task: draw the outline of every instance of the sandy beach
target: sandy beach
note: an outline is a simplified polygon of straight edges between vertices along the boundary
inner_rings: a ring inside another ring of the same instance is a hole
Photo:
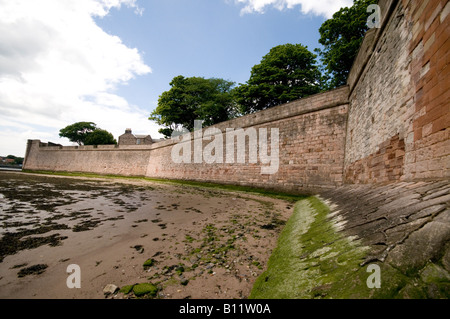
[[[245,193],[137,180],[64,177],[49,176],[0,171],[0,298],[135,298],[134,293],[117,292],[106,296],[103,290],[110,283],[120,288],[141,283],[151,283],[159,289],[153,298],[194,298],[247,298],[256,278],[264,269],[282,228],[292,212],[292,202]],[[79,265],[81,272],[81,288],[68,288],[66,281],[69,275],[66,268],[72,264]],[[151,265],[144,267],[146,261]]]

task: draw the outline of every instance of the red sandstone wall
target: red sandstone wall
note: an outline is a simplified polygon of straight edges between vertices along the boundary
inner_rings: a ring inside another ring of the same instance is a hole
[[[449,178],[450,174],[449,104],[449,80],[448,67],[449,53],[448,27],[450,6],[448,1],[397,1],[379,0],[383,15],[383,24],[381,29],[372,29],[368,33],[349,77],[350,95],[344,176],[346,183],[365,183],[388,182],[404,180]]]
[[[405,171],[405,177],[409,179],[426,178],[450,178],[450,74],[449,70],[450,52],[450,42],[449,38],[450,28],[450,2],[446,0],[404,1],[406,18],[413,23],[411,42],[407,48],[411,56],[412,91],[414,95],[414,115],[412,119],[412,127],[413,137],[406,156]]]

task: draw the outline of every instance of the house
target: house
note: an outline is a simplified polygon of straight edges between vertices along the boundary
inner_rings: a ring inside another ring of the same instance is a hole
[[[125,133],[120,136],[119,137],[118,145],[149,145],[153,143],[153,141],[150,135],[136,135],[132,134],[132,130],[128,127],[125,131]]]

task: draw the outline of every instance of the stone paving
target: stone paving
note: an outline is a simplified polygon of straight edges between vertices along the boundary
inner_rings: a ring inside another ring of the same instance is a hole
[[[429,285],[426,297],[449,297],[450,287],[450,181],[420,181],[418,182],[404,182],[386,185],[348,185],[319,194],[332,208],[330,215],[334,218],[338,217],[344,221],[340,224],[345,234],[360,239],[363,244],[370,247],[369,254],[361,266],[378,262],[393,268],[406,276],[415,278],[414,286],[418,285],[417,280]],[[407,295],[403,297],[415,297]],[[436,280],[439,284],[437,288]]]

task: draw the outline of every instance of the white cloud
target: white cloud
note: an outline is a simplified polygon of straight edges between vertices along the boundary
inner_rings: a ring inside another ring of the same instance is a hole
[[[235,0],[236,3],[245,5],[241,10],[241,14],[254,13],[252,12],[263,13],[267,7],[273,7],[279,10],[290,9],[300,5],[302,14],[312,14],[325,17],[326,18],[331,18],[333,14],[343,7],[348,7],[353,5],[353,0]]]
[[[141,54],[137,48],[130,48],[123,44],[119,37],[107,34],[95,22],[94,17],[104,17],[114,8],[125,6],[134,10],[137,15],[143,15],[143,9],[133,0],[0,0],[0,114],[2,121],[0,121],[0,156],[15,151],[23,153],[28,138],[51,138],[57,142],[59,129],[78,121],[93,121],[99,126],[112,132],[117,137],[128,125],[157,136],[157,127],[147,120],[150,111],[129,104],[126,99],[114,93],[116,88],[139,76],[151,73],[150,67],[146,65]],[[18,136],[22,142],[13,150],[11,140],[17,141]]]

